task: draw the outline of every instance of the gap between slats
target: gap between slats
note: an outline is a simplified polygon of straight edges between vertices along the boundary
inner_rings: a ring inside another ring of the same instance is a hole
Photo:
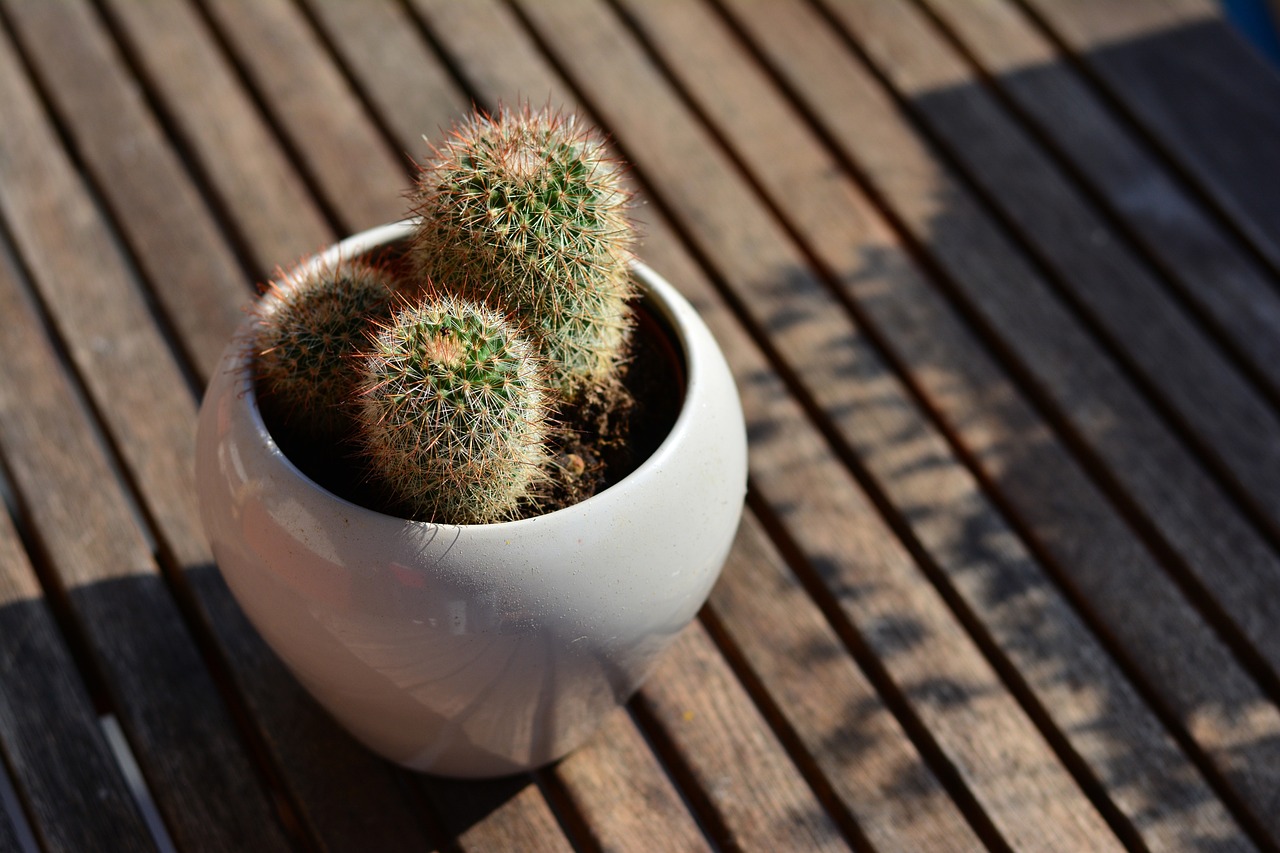
[[[163,823],[160,814],[117,719],[111,713],[100,716],[100,725],[114,758],[121,770],[130,792],[143,817],[146,826],[156,844],[158,853],[177,853],[174,843]]]

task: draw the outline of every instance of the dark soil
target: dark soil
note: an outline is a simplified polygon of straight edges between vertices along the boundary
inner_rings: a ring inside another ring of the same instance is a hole
[[[556,414],[557,427],[552,451],[556,461],[545,490],[520,511],[519,517],[529,517],[570,506],[620,481],[656,451],[676,421],[684,394],[684,364],[679,348],[665,323],[642,303],[636,306],[637,325],[632,340],[632,355],[619,390],[592,395],[575,406],[561,408]],[[284,454],[306,475],[326,489],[367,508],[393,515],[407,514],[379,490],[376,481],[362,459],[353,440],[317,442],[303,434],[302,424],[291,423],[288,414],[273,407],[269,398],[258,398],[266,425]]]

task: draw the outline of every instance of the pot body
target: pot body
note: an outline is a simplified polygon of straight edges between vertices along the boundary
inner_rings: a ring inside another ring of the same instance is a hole
[[[686,394],[675,426],[654,454],[621,482],[574,506],[529,519],[488,525],[451,526],[404,520],[360,507],[314,484],[281,452],[262,421],[248,375],[247,327],[229,346],[203,401],[198,428],[196,470],[202,516],[218,565],[237,600],[259,632],[314,697],[355,736],[383,756],[413,769],[460,777],[500,776],[553,762],[584,741],[608,713],[633,693],[670,640],[695,616],[719,573],[740,519],[746,484],[746,439],[740,404],[728,367],[708,330],[682,296],[649,269],[636,265],[648,305],[672,329],[686,366]],[[312,261],[324,265],[388,245],[406,237],[412,224],[397,223],[357,235]]]

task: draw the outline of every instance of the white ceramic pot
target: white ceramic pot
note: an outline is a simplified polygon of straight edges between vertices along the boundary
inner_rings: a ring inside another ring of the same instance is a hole
[[[381,755],[413,769],[460,777],[499,776],[543,765],[575,748],[639,686],[660,653],[702,606],[722,566],[739,520],[746,490],[746,439],[739,399],[727,365],[709,331],[688,303],[661,277],[637,264],[648,306],[671,326],[686,367],[686,394],[674,428],[653,454],[621,482],[574,506],[529,519],[486,525],[451,526],[404,520],[358,506],[320,487],[298,470],[276,445],[262,420],[247,373],[247,325],[229,346],[205,396],[198,426],[196,472],[203,519],[219,568],[250,620],[308,690],[354,735]],[[398,222],[352,237],[312,261],[324,265],[389,245],[406,237],[412,225]]]

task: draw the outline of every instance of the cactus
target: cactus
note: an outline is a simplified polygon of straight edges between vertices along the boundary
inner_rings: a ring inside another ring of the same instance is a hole
[[[599,133],[570,115],[525,109],[515,111],[503,109],[493,116],[477,114],[460,125],[420,174],[413,199],[422,223],[411,250],[420,272],[479,301],[513,312],[531,333],[552,369],[548,380],[568,399],[578,398],[585,388],[616,386],[619,368],[626,358],[631,325],[628,301],[635,289],[627,268],[634,234],[624,212],[631,199]]]
[[[274,285],[259,305],[259,321],[255,326],[253,376],[265,400],[288,420],[300,424],[313,440],[339,441],[350,432],[350,418],[345,406],[355,392],[356,375],[350,361],[367,339],[366,329],[371,319],[390,315],[393,291],[389,276],[377,267],[352,260]]]
[[[362,448],[375,473],[417,519],[461,524],[495,522],[515,517],[522,503],[533,500],[545,476],[546,452],[544,445],[548,417],[542,367],[532,348],[501,315],[491,309],[451,296],[440,296],[402,309],[373,336],[371,351],[365,355],[359,398]]]

